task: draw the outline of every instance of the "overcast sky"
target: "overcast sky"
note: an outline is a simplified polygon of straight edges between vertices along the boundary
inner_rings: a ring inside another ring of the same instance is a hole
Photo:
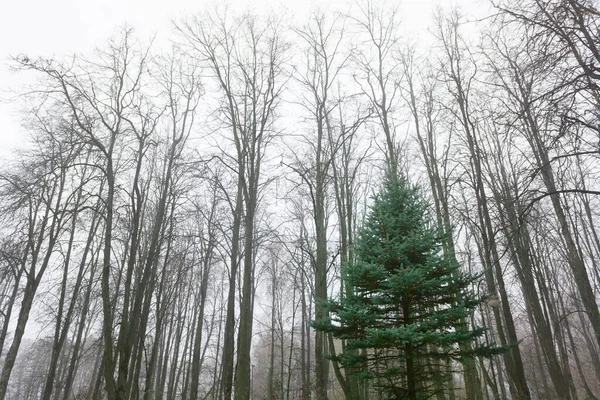
[[[16,102],[10,100],[10,88],[18,88],[29,76],[10,72],[8,59],[12,56],[26,54],[29,58],[44,57],[60,57],[66,55],[91,52],[95,47],[102,46],[118,27],[128,24],[134,28],[137,36],[143,39],[157,34],[159,40],[167,38],[172,33],[171,21],[194,13],[200,13],[215,1],[197,0],[16,0],[3,2],[0,15],[0,157],[5,157],[27,137],[20,125]],[[285,7],[298,22],[303,21],[311,9],[315,7],[340,10],[348,9],[354,2],[350,0],[234,0],[229,2],[234,8],[262,10]],[[426,35],[434,7],[440,4],[447,5],[450,0],[402,0],[401,5],[403,27],[411,33],[411,39]],[[451,2],[465,5],[471,3],[470,8],[476,0],[455,0]]]

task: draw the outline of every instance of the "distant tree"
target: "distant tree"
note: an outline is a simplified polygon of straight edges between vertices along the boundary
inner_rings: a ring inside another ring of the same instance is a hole
[[[344,365],[353,367],[359,377],[373,381],[373,387],[392,398],[416,400],[428,398],[441,389],[439,383],[448,381],[441,366],[453,359],[459,360],[481,354],[499,352],[500,348],[477,348],[468,353],[460,350],[458,344],[472,341],[484,333],[484,328],[464,329],[464,322],[481,300],[468,288],[477,278],[462,272],[458,263],[451,257],[443,256],[441,230],[430,223],[425,203],[421,199],[417,189],[412,188],[405,178],[387,178],[381,192],[376,198],[356,244],[356,262],[350,264],[343,282],[354,288],[354,293],[338,301],[331,301],[327,304],[332,317],[314,321],[315,329],[332,333],[335,337],[347,341],[346,351],[334,357]],[[350,350],[367,349],[359,354]]]

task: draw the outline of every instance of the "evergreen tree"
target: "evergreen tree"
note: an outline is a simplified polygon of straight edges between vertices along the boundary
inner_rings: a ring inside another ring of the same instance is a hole
[[[429,398],[448,382],[446,363],[452,359],[459,360],[479,354],[493,354],[503,350],[499,348],[477,348],[470,354],[461,353],[458,344],[471,341],[484,333],[483,327],[470,330],[461,324],[481,301],[469,288],[476,278],[463,272],[453,259],[443,256],[441,230],[434,227],[429,218],[426,205],[415,188],[410,188],[406,178],[387,178],[383,189],[376,197],[356,244],[356,261],[348,265],[343,283],[352,287],[352,295],[327,303],[329,317],[314,322],[315,329],[333,333],[334,337],[346,341],[345,352],[334,357],[343,365],[356,371],[358,377],[370,380],[375,388],[390,398],[415,400]]]

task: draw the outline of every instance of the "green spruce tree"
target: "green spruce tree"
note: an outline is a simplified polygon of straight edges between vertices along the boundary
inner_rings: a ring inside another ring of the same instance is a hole
[[[354,370],[359,378],[368,379],[374,388],[389,399],[428,399],[448,383],[446,363],[451,359],[459,360],[479,354],[491,355],[503,350],[499,348],[476,348],[470,355],[459,351],[459,344],[472,341],[484,332],[484,328],[468,329],[461,325],[481,301],[470,288],[476,277],[463,273],[454,259],[443,255],[441,230],[433,225],[417,189],[410,187],[405,178],[388,178],[381,192],[376,196],[355,247],[356,261],[348,265],[343,283],[352,288],[352,294],[326,304],[330,316],[314,322],[314,327],[319,330],[332,333],[334,337],[346,341],[345,352],[334,356],[341,364]]]

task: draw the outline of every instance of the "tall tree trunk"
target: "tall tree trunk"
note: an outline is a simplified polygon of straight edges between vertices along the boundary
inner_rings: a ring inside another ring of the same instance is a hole
[[[238,337],[238,348],[235,379],[235,400],[248,400],[250,397],[251,375],[251,359],[250,361],[254,312],[253,314],[254,296],[254,239],[255,200],[250,198],[246,205],[246,212],[244,228],[244,269],[243,274],[242,297],[240,308],[240,323]]]
[[[221,367],[222,371],[222,379],[221,390],[225,400],[231,400],[232,396],[234,369],[235,324],[235,307],[236,285],[236,277],[238,272],[239,258],[240,233],[241,227],[243,204],[243,196],[242,187],[243,177],[238,170],[238,176],[237,191],[235,203],[235,207],[232,211],[234,216],[232,232],[230,262],[229,283],[227,301],[227,309],[224,333],[224,341]]]
[[[213,204],[210,217],[207,222],[209,235],[208,242],[204,249],[204,254],[202,258],[200,276],[200,286],[198,312],[193,348],[191,375],[191,385],[190,400],[198,400],[198,393],[200,374],[201,360],[202,334],[204,327],[204,318],[208,289],[208,285],[210,277],[211,265],[213,261],[214,235],[212,227],[213,219],[216,209],[216,205],[215,198],[213,198]]]

